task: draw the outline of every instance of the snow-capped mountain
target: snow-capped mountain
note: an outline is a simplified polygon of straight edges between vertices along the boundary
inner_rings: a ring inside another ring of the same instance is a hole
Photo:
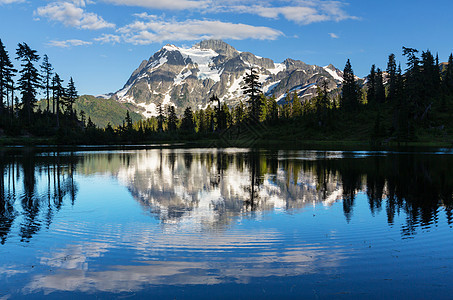
[[[157,104],[174,105],[180,113],[190,105],[193,109],[204,108],[209,104],[209,98],[214,94],[229,105],[233,105],[244,98],[242,91],[243,77],[253,66],[258,72],[261,84],[264,94],[276,96],[277,101],[283,99],[288,91],[292,92],[296,91],[304,100],[312,98],[316,93],[316,85],[325,80],[330,91],[340,86],[342,82],[342,72],[331,65],[324,67],[309,65],[297,60],[287,59],[282,63],[274,63],[271,59],[259,57],[249,52],[240,52],[225,42],[218,40],[205,40],[188,49],[177,47],[173,45],[166,45],[148,60],[144,60],[131,76],[123,88],[114,94],[114,98],[122,102],[129,102],[135,104],[138,111],[146,117],[157,115]]]

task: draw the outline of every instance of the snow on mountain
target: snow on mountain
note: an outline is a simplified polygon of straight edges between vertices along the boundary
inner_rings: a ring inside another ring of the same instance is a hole
[[[168,45],[163,47],[168,51],[176,51],[180,52],[185,59],[190,59],[191,62],[197,66],[199,71],[196,77],[200,80],[211,79],[217,82],[220,81],[220,75],[222,71],[215,68],[212,60],[220,54],[211,49],[202,49],[196,46],[189,49],[178,48],[178,47],[172,45]]]
[[[132,74],[122,89],[115,93],[114,98],[122,102],[128,102],[134,104],[137,111],[146,117],[157,116],[157,107],[160,103],[165,106],[172,105],[176,107],[178,113],[182,113],[185,108],[190,106],[195,109],[209,105],[209,98],[214,94],[231,106],[245,99],[242,90],[244,76],[253,67],[258,73],[263,92],[269,96],[273,95],[278,99],[283,99],[288,91],[297,92],[301,98],[308,101],[314,96],[317,83],[326,80],[329,90],[333,90],[339,87],[343,81],[342,72],[331,65],[324,67],[309,65],[297,60],[288,59],[281,63],[275,63],[270,59],[257,56],[251,53],[238,51],[223,41],[215,40],[205,40],[188,49],[170,45],[165,46],[148,60],[143,61],[140,65]]]
[[[329,73],[334,79],[340,82],[343,82],[342,72],[336,69],[333,65],[328,65],[330,66],[325,66],[323,69]]]

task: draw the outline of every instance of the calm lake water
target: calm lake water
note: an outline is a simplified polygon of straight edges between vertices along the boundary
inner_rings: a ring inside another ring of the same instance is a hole
[[[276,299],[375,298],[444,299],[453,298],[453,153],[446,151],[418,153],[345,151],[281,151],[238,149],[161,149],[112,151],[44,152],[19,150],[0,152],[0,299],[81,297],[86,298],[211,299]]]

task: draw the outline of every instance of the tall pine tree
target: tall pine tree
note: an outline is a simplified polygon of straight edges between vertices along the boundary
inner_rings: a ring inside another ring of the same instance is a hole
[[[374,104],[376,100],[376,66],[373,64],[371,68],[370,73],[367,78],[368,82],[367,83],[367,100],[368,104]]]
[[[165,120],[164,111],[162,105],[162,103],[159,103],[157,109],[158,116],[157,117],[158,124],[157,129],[158,132],[163,132],[163,125]]]
[[[70,77],[70,81],[68,82],[68,86],[66,90],[66,99],[65,97],[66,103],[66,109],[71,115],[73,112],[73,106],[75,102],[78,97],[78,93],[75,87],[75,85],[72,77]]]
[[[407,67],[405,75],[404,87],[405,95],[407,99],[407,105],[409,106],[409,110],[414,114],[414,118],[417,118],[422,108],[422,101],[424,93],[423,88],[423,84],[421,76],[420,67],[420,61],[417,56],[418,50],[410,48],[403,47],[403,54],[407,59]]]
[[[448,62],[445,73],[443,77],[442,85],[447,95],[453,96],[453,54],[450,54],[448,61]]]
[[[2,114],[4,110],[4,103],[5,95],[8,100],[8,90],[12,88],[13,77],[16,71],[13,67],[13,65],[10,59],[7,51],[0,38],[0,114]],[[12,106],[12,100],[11,103]]]
[[[344,69],[343,76],[344,81],[343,82],[342,92],[341,99],[341,105],[343,109],[350,110],[354,110],[358,108],[360,101],[360,88],[357,83],[353,72],[351,64],[349,59],[348,59]]]
[[[393,102],[395,100],[396,86],[396,78],[397,68],[395,56],[393,53],[389,55],[387,67],[387,72],[389,77],[388,84],[388,94],[387,98],[389,102]]]
[[[176,131],[177,127],[178,118],[176,114],[175,107],[173,106],[169,106],[168,109],[168,117],[167,115],[168,124],[167,129],[172,132]]]
[[[376,91],[375,98],[377,103],[381,104],[385,102],[385,89],[383,81],[383,74],[381,70],[381,69],[378,68],[376,74],[375,82],[376,84],[376,88],[375,93]]]
[[[20,73],[20,77],[18,82],[22,97],[23,111],[27,117],[29,123],[31,122],[31,118],[34,106],[37,100],[36,97],[37,89],[41,87],[40,76],[38,71],[34,65],[34,63],[39,61],[39,57],[36,50],[32,50],[26,43],[19,43],[16,51],[17,59],[22,61]]]
[[[181,123],[181,130],[189,132],[194,132],[195,128],[193,111],[192,110],[190,106],[185,109]]]
[[[48,114],[50,110],[50,97],[51,83],[53,72],[52,73],[53,69],[52,66],[49,62],[48,56],[46,54],[43,56],[43,60],[41,65],[42,79],[42,85],[45,91],[46,95],[46,96],[47,105],[46,110]]]
[[[53,104],[53,113],[55,114],[56,118],[56,125],[59,129],[60,125],[60,107],[65,97],[65,89],[62,85],[63,81],[56,72],[52,80],[52,84]]]
[[[259,77],[254,67],[251,67],[250,73],[245,75],[243,79],[245,83],[243,89],[243,93],[249,96],[248,102],[250,109],[250,116],[256,120],[259,120],[261,103],[261,96],[260,98],[261,90],[261,85],[258,81]]]

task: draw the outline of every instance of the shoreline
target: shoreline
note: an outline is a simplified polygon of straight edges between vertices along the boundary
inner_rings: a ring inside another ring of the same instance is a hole
[[[252,148],[292,150],[379,150],[415,149],[415,151],[422,148],[427,149],[449,149],[453,150],[453,142],[442,142],[434,141],[430,142],[420,141],[397,142],[393,141],[385,143],[373,143],[369,141],[345,140],[295,140],[297,141],[270,139],[271,140],[261,139],[252,141],[246,140],[226,141],[219,139],[181,140],[152,141],[104,144],[63,144],[57,143],[55,139],[38,138],[30,137],[18,137],[12,138],[0,138],[0,150],[11,149],[33,148],[40,149],[81,149],[120,149],[124,148],[133,149],[176,148]]]

